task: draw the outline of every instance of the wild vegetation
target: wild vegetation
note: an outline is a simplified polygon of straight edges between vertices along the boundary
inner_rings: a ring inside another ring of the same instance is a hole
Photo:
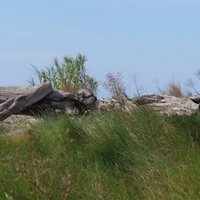
[[[7,199],[103,199],[200,199],[200,189],[199,184],[200,170],[199,172],[200,159],[199,155],[200,149],[199,143],[200,123],[199,117],[195,115],[191,116],[168,116],[162,115],[147,107],[142,107],[129,112],[94,113],[89,116],[83,116],[79,118],[63,115],[59,115],[49,120],[36,124],[33,128],[33,132],[29,137],[25,137],[20,141],[0,139],[1,150],[0,153],[0,199]],[[0,129],[2,135],[6,130]]]
[[[30,133],[25,130],[20,139],[9,138],[4,135],[10,131],[0,126],[0,144],[1,148],[0,155],[0,199],[14,200],[18,199],[51,200],[62,200],[66,199],[73,200],[81,199],[90,200],[98,199],[121,200],[141,200],[200,199],[200,189],[199,185],[200,173],[199,169],[200,163],[200,120],[198,115],[176,115],[168,116],[160,113],[149,107],[143,106],[135,108],[129,111],[95,112],[85,116],[70,116],[60,113],[33,125]],[[73,89],[80,87],[83,82],[87,85],[87,76],[82,76],[81,70],[76,73],[78,80],[68,76],[71,72],[63,70],[72,68],[65,63],[76,63],[81,57],[69,61],[67,56],[63,64],[59,64],[55,59],[55,66],[40,72],[34,67],[38,78],[50,80],[57,89],[68,89],[71,83]],[[109,73],[104,85],[111,95],[121,95],[126,96],[126,88],[122,80],[122,75]],[[180,86],[172,83],[166,92],[176,96],[184,96]],[[97,88],[97,83],[91,78],[91,87]],[[27,125],[19,122],[20,127]],[[79,63],[75,68],[83,65]],[[141,94],[137,89],[137,95]]]
[[[75,58],[69,56],[65,56],[64,55],[63,62],[59,62],[59,61],[56,57],[52,66],[49,66],[44,69],[40,71],[35,66],[31,65],[33,68],[35,76],[33,76],[27,81],[32,85],[36,85],[37,82],[41,83],[46,80],[50,81],[54,89],[61,89],[72,93],[76,93],[78,89],[83,88],[87,88],[91,89],[94,93],[96,93],[98,89],[98,82],[92,77],[87,74],[87,69],[86,71],[85,63],[87,59],[85,55],[78,54]]]

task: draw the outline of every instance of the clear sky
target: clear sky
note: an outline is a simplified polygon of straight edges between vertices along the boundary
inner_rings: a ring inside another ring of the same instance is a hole
[[[30,63],[40,69],[44,68],[51,65],[56,57],[61,61],[63,56],[67,55],[75,57],[78,53],[85,54],[89,60],[85,63],[89,74],[94,77],[100,82],[105,80],[105,75],[110,72],[114,73],[121,72],[123,73],[125,84],[128,88],[127,92],[129,96],[135,94],[135,87],[131,77],[134,73],[138,80],[138,84],[142,85],[144,89],[144,93],[153,93],[157,92],[155,80],[159,83],[160,87],[165,87],[173,78],[183,85],[187,82],[188,78],[192,78],[196,84],[196,88],[200,91],[200,80],[194,75],[200,67],[200,0],[103,0],[99,1],[93,0],[20,0],[16,1],[6,0],[0,0],[0,86],[15,85],[28,85],[27,80],[34,74]],[[101,86],[97,97],[103,97],[109,95]]]

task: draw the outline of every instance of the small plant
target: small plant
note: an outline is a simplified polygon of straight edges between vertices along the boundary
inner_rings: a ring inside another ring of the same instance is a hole
[[[168,92],[167,93],[171,96],[179,97],[179,98],[184,96],[183,92],[182,92],[180,84],[176,84],[173,82],[169,84],[168,87]]]
[[[190,96],[191,94],[191,92],[190,91],[184,92],[182,89],[181,84],[177,81],[173,80],[169,83],[168,84],[166,88],[167,89],[162,89],[159,85],[158,81],[157,80],[155,81],[157,86],[158,92],[164,95],[168,95],[173,96],[180,98],[186,96]]]
[[[120,97],[124,97],[128,98],[126,92],[126,88],[125,84],[122,79],[123,79],[122,73],[112,74],[114,73],[108,73],[106,76],[106,81],[103,82],[103,87],[113,96],[120,98]]]
[[[139,79],[137,75],[138,74],[133,73],[130,78],[131,78],[131,79],[135,86],[136,92],[136,96],[142,96],[140,95],[144,92],[144,88],[140,85],[138,85],[138,81]]]
[[[50,81],[52,85],[55,89],[61,89],[69,92],[76,93],[78,89],[83,88],[88,88],[92,90],[95,94],[97,92],[98,84],[98,82],[92,77],[87,74],[86,70],[85,63],[87,60],[85,55],[78,54],[75,58],[67,56],[63,57],[63,62],[59,62],[57,58],[54,59],[54,62],[52,66],[48,67],[47,66],[45,70],[38,70],[35,66],[31,65],[33,68],[35,72],[35,74],[41,84],[43,82],[46,80]],[[33,77],[32,76],[28,82],[32,85],[36,85],[36,83]]]

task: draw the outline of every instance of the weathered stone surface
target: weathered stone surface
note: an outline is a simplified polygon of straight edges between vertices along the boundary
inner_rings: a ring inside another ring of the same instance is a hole
[[[86,104],[91,104],[95,102],[96,100],[96,99],[92,97],[95,97],[92,90],[85,88],[83,89],[81,89],[77,91],[77,96],[80,102]]]
[[[143,95],[139,97],[137,97],[133,99],[132,98],[132,102],[136,104],[137,105],[144,105],[154,103],[160,102],[161,100],[165,98],[163,95],[155,94],[145,94],[147,95]]]
[[[134,108],[138,106],[148,105],[151,106],[162,113],[173,114],[184,114],[182,113],[191,114],[198,110],[198,105],[200,102],[200,96],[193,97],[187,98],[179,98],[171,96],[158,94],[146,94],[136,98],[129,99],[124,96],[114,96],[108,99],[104,98],[100,99],[97,107],[96,102],[97,98],[90,89],[82,89],[78,90],[76,95],[70,93],[65,91],[59,90],[53,90],[51,85],[48,81],[38,86],[26,87],[0,87],[0,120],[4,120],[11,115],[16,114],[31,114],[40,113],[42,117],[45,115],[49,116],[53,110],[53,112],[62,110],[69,114],[75,114],[84,113],[89,110],[96,110],[96,109],[109,111],[112,109],[125,110],[129,111]]]
[[[198,105],[194,103],[189,99],[191,98],[183,97],[185,98],[180,98],[172,96],[156,94],[149,94],[147,95],[142,95],[141,97],[137,97],[139,98],[133,100],[133,102],[137,102],[138,105],[144,105],[145,103],[152,106],[157,110],[158,110],[162,113],[165,113],[169,115],[172,114],[187,114],[189,115],[197,111],[198,109]]]
[[[130,99],[132,100],[126,99],[124,97],[123,101],[112,98],[108,99],[104,98],[100,99],[99,104],[99,109],[101,110],[105,110],[109,111],[112,109],[124,109],[128,110],[137,106],[140,106],[147,105],[151,106],[156,110],[160,111],[161,113],[165,113],[169,115],[174,114],[186,114],[190,115],[198,111],[198,105],[192,101],[191,102],[191,98],[179,98],[172,96],[157,94],[147,94],[136,98]],[[129,105],[128,107],[127,109],[127,105]]]
[[[95,103],[97,99],[92,90],[85,88],[78,90],[77,93],[78,106],[81,113],[84,113],[88,111],[89,110],[94,110],[96,109],[96,105]]]
[[[13,87],[14,86],[8,87],[0,87],[0,121],[1,121],[14,114],[38,115],[44,116],[42,115],[49,115],[56,110],[60,110],[75,114],[79,113],[83,113],[88,110],[93,110],[95,106],[96,97],[91,90],[87,89],[82,89],[78,90],[76,95],[65,91],[59,90],[53,90],[52,85],[48,81],[38,86],[23,87],[19,86]]]
[[[44,100],[46,100],[58,102],[65,100],[70,100],[75,98],[75,95],[71,93],[60,90],[54,90],[54,91],[45,97]]]
[[[11,98],[15,98],[21,95],[26,95],[24,94],[30,93],[37,89],[39,87],[37,86],[28,86],[30,87],[22,86],[7,86],[3,87],[0,87],[0,103],[2,103]]]
[[[53,91],[53,89],[50,83],[51,82],[46,82],[37,87],[31,88],[31,90],[28,89],[29,92],[23,95],[20,95],[16,97],[12,98],[10,98],[4,102],[0,104],[0,120],[3,120],[10,116],[10,115],[18,113],[27,108],[33,104],[37,102],[42,99]]]
[[[102,110],[108,111],[112,111],[110,110],[115,109],[119,110],[123,109],[127,111],[136,107],[136,104],[132,102],[126,98],[124,97],[120,97],[122,98],[116,97],[114,95],[114,97],[107,99],[109,98],[102,98],[99,100],[98,109],[104,111]]]

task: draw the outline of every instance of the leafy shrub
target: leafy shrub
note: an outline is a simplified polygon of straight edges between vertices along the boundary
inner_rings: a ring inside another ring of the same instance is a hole
[[[64,56],[63,61],[64,62],[59,62],[57,58],[54,59],[54,63],[52,66],[48,67],[47,66],[45,70],[39,70],[34,66],[32,65],[33,68],[35,72],[36,77],[38,78],[40,83],[41,83],[46,80],[50,81],[52,85],[55,89],[60,89],[65,90],[69,92],[75,93],[78,89],[83,88],[88,88],[92,90],[95,94],[97,92],[98,84],[98,83],[93,77],[89,76],[86,72],[85,63],[87,60],[85,55],[78,54],[75,58],[67,56]],[[31,77],[31,79],[27,81],[32,85],[36,85],[35,81],[33,77]]]

